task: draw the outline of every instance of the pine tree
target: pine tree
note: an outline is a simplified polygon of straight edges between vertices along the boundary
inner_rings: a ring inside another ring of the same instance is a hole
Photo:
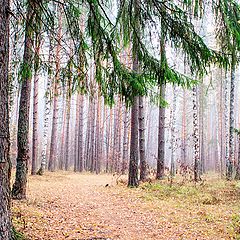
[[[59,91],[60,71],[60,55],[61,47],[62,27],[62,8],[60,4],[58,6],[58,30],[57,37],[58,43],[56,49],[55,59],[56,63],[56,74],[54,79],[53,88],[53,111],[52,130],[51,135],[50,154],[48,164],[48,170],[50,171],[54,171],[56,167],[57,159],[57,137],[58,117],[58,99]]]
[[[7,0],[1,0],[0,3],[1,6],[0,11],[0,57],[1,61],[0,68],[0,104],[1,108],[0,121],[0,181],[0,240],[12,240],[12,233],[11,212],[10,208],[11,202],[10,181],[11,177],[11,164],[9,152],[10,148],[9,118],[9,104],[8,100],[9,96],[9,77],[8,73],[9,61],[9,18],[10,2]]]
[[[157,168],[156,179],[162,179],[164,176],[164,171],[165,151],[165,106],[162,106],[161,101],[159,104],[159,113],[158,140],[158,149],[157,164]],[[159,85],[160,92],[159,97],[160,95],[160,101],[164,99],[165,97],[166,86],[165,85],[165,65],[167,64],[166,53],[166,39],[165,26],[163,22],[161,24],[161,28],[160,49],[161,69],[161,78],[160,87]]]
[[[18,152],[17,157],[16,178],[13,187],[12,191],[12,195],[14,199],[22,199],[26,198],[27,177],[28,167],[28,163],[30,158],[29,153],[29,112],[30,104],[31,86],[32,74],[33,50],[33,33],[32,24],[34,24],[36,16],[37,7],[35,1],[29,0],[27,4],[27,11],[25,27],[25,34],[24,49],[23,62],[21,72],[21,93],[19,109],[18,128]]]

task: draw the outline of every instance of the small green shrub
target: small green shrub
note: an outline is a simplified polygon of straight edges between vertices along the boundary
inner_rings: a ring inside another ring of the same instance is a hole
[[[234,214],[232,217],[231,227],[233,231],[234,235],[234,239],[239,240],[240,240],[240,214]]]
[[[19,232],[13,227],[12,230],[12,234],[13,240],[28,240],[23,234]]]

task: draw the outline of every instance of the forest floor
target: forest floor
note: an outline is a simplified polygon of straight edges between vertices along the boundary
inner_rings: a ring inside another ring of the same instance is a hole
[[[128,188],[122,182],[116,185],[116,178],[111,175],[101,175],[81,174],[66,172],[57,172],[55,173],[47,173],[43,176],[30,176],[28,184],[28,199],[21,201],[13,201],[13,221],[17,230],[23,233],[29,239],[59,240],[64,239],[90,239],[114,239],[139,240],[162,239],[166,240],[175,239],[197,240],[204,239],[239,239],[240,229],[240,183],[234,182],[227,182],[216,178],[212,178],[200,184],[196,185],[190,182],[183,184],[175,179],[172,187],[167,180],[143,184],[138,188]]]

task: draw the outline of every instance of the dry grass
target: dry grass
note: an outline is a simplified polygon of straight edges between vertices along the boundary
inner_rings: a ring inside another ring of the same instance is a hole
[[[181,179],[174,180],[172,187],[167,180],[142,184],[138,189],[129,189],[124,184],[124,178],[117,180],[120,184],[116,185],[116,178],[109,175],[76,174],[68,172],[58,172],[56,173],[48,173],[44,176],[30,176],[28,186],[28,199],[24,201],[13,201],[13,209],[14,223],[17,229],[22,232],[30,239],[58,240],[63,239],[124,239],[128,240],[153,239],[199,239],[217,239],[239,239],[240,227],[240,184],[236,182],[227,182],[212,176],[203,183],[195,185],[190,182],[182,184]]]

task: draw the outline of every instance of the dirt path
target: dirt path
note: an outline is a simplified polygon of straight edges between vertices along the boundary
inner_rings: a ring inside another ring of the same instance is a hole
[[[213,234],[209,236],[203,231],[205,224],[193,226],[193,231],[186,220],[187,219],[193,217],[185,213],[183,209],[170,209],[164,202],[155,204],[154,201],[147,201],[143,199],[141,189],[130,189],[120,186],[114,186],[115,182],[111,176],[105,175],[84,175],[69,173],[48,173],[42,177],[38,176],[30,177],[28,185],[28,200],[20,202],[16,201],[13,203],[14,215],[14,220],[19,229],[25,233],[31,239],[57,240],[66,239],[124,239],[128,240],[175,239],[228,239],[220,237],[222,236],[213,230]],[[182,217],[182,224],[176,224],[174,220],[174,216]],[[201,222],[195,221],[196,225],[200,223]],[[111,186],[105,187],[106,183]]]

